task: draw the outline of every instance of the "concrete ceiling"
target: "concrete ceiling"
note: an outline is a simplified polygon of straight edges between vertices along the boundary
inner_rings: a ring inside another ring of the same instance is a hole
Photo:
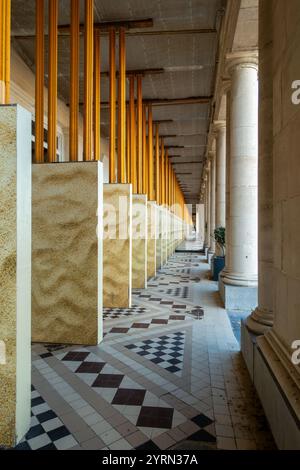
[[[95,22],[106,22],[120,20],[153,19],[153,27],[142,30],[135,30],[126,36],[127,70],[137,69],[164,68],[164,73],[157,75],[146,75],[143,81],[143,97],[147,99],[164,98],[170,99],[197,96],[212,96],[213,92],[220,20],[226,0],[95,0]],[[180,182],[187,187],[186,196],[187,203],[198,202],[199,198],[202,163],[206,148],[211,108],[209,104],[191,104],[155,106],[153,110],[154,120],[173,120],[160,125],[161,135],[177,135],[167,139],[165,143],[169,147],[169,153]],[[31,69],[35,70],[34,46],[35,0],[12,0],[12,32],[16,46]],[[59,76],[59,95],[67,104],[69,101],[69,37],[60,35],[58,64]],[[70,0],[59,0],[59,25],[69,24]],[[104,34],[101,37],[101,71],[108,71],[108,36]],[[101,131],[104,136],[108,136],[108,110],[104,108],[101,111]],[[108,101],[108,78],[101,78],[101,101]],[[83,70],[84,56],[81,46],[80,59],[81,69],[80,100],[83,101]],[[206,33],[179,33],[179,30],[216,29],[218,32]],[[84,2],[81,2],[81,23],[84,19]],[[45,70],[47,83],[47,39],[46,42]],[[158,32],[152,35],[142,34],[149,31]],[[172,148],[172,146],[184,146],[184,148]]]

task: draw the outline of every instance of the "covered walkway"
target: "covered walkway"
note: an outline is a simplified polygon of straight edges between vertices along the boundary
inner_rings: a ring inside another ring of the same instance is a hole
[[[150,281],[147,290],[135,290],[133,307],[129,309],[104,309],[105,339],[99,346],[85,347],[58,345],[33,345],[32,402],[31,429],[18,449],[122,449],[143,448],[149,450],[162,449],[271,449],[275,447],[263,413],[242,359],[239,345],[234,335],[226,311],[221,307],[216,283],[209,280],[209,268],[204,256],[196,251],[192,252],[196,242],[189,242],[180,248],[192,250],[174,254],[164,268]]]

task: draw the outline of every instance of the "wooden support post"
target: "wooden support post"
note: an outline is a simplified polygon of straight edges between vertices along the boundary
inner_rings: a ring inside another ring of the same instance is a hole
[[[155,194],[156,202],[159,203],[160,193],[160,180],[159,176],[160,168],[160,161],[159,163],[160,158],[160,154],[159,135],[159,124],[156,124],[155,143],[155,182],[156,180],[155,187]]]
[[[126,59],[125,36],[125,29],[120,27],[119,34],[119,66],[118,89],[118,183],[125,183],[126,181],[125,152],[126,150]]]
[[[166,150],[165,167],[165,203],[167,207],[168,205],[168,197],[169,185],[168,168],[169,164],[168,166],[169,161],[168,156],[168,150]]]
[[[70,43],[71,53],[70,76],[70,114],[69,121],[70,119],[69,142],[69,161],[78,161],[78,127],[79,105],[79,61],[80,39],[80,28],[79,5],[79,0],[71,0],[71,30]]]
[[[36,31],[35,52],[36,58],[35,91],[35,162],[40,163],[44,162],[44,0],[36,0]]]
[[[131,172],[130,181],[132,185],[133,194],[137,194],[137,174],[136,151],[136,123],[135,100],[135,78],[133,75],[130,79],[130,145]]]
[[[130,112],[129,105],[127,105],[126,110],[126,182],[129,183],[130,181]]]
[[[157,201],[160,206],[162,203],[162,173],[163,163],[162,165],[163,159],[163,140],[161,137],[160,142],[160,152],[159,171],[159,200]]]
[[[138,187],[138,193],[140,194],[144,193],[144,186],[143,182],[144,178],[143,171],[144,171],[143,164],[143,113],[142,90],[142,77],[138,75],[137,80],[137,165]]]
[[[101,160],[101,154],[100,150],[101,140],[101,122],[100,115],[101,111],[100,100],[100,96],[101,92],[100,88],[101,84],[101,62],[100,35],[100,31],[95,29],[94,34],[94,90],[93,94],[94,104],[93,110],[94,116],[93,115],[94,149],[94,160],[99,161]]]
[[[85,0],[85,21],[84,60],[84,132],[83,155],[84,161],[93,160],[93,85],[93,55],[94,29],[93,25],[94,21],[93,4],[93,0]]]
[[[48,86],[48,162],[56,162],[57,146],[57,78],[58,46],[58,38],[57,40],[58,32],[58,0],[51,0],[49,3],[49,29],[48,44],[49,54],[48,52],[49,59],[49,63],[48,67],[49,71]]]
[[[148,106],[148,165],[149,171],[148,169],[149,175],[149,200],[154,200],[154,171],[153,150],[153,121],[152,106],[150,103]]]
[[[143,105],[142,114],[143,112],[142,121],[142,139],[143,143],[142,156],[142,164],[143,182],[143,186],[142,190],[143,194],[147,194],[147,171],[148,167],[147,158],[147,135],[146,137],[147,129],[147,109],[146,105]]]
[[[10,100],[10,64],[11,42],[11,0],[1,0],[0,3],[0,104],[9,104]]]
[[[111,28],[109,35],[109,52],[110,74],[110,82],[109,86],[110,94],[109,103],[110,111],[110,129],[109,152],[109,181],[111,184],[116,182],[115,173],[115,151],[116,129],[116,66],[115,47],[116,39],[115,30]]]
[[[163,138],[162,140],[162,147],[161,166],[161,205],[164,205],[165,203],[165,152]]]

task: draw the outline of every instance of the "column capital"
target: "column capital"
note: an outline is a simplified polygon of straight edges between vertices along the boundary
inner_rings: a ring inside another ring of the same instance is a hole
[[[212,150],[208,152],[208,161],[211,162],[215,157],[215,151]]]
[[[232,53],[227,54],[226,59],[227,59],[226,70],[227,76],[231,77],[235,70],[245,68],[254,68],[258,72],[258,51],[245,51]]]
[[[218,134],[220,131],[225,130],[226,130],[226,121],[224,120],[215,120],[213,124],[213,130],[215,134]]]

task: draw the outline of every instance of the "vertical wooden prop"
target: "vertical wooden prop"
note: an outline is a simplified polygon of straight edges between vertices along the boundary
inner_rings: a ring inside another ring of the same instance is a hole
[[[35,46],[36,62],[35,95],[35,159],[36,163],[40,163],[44,162],[44,0],[36,0],[36,41]]]
[[[85,0],[85,29],[84,52],[84,135],[83,152],[85,161],[92,160],[93,158],[93,60],[94,26],[93,0]]]
[[[168,161],[169,163],[168,151],[166,151],[165,156],[165,203],[168,207],[168,193],[169,187],[168,170]]]
[[[70,119],[69,140],[69,157],[70,161],[78,161],[78,127],[79,105],[79,67],[80,33],[79,4],[79,0],[71,0],[71,24],[70,41],[71,53],[70,76],[70,114],[69,121]]]
[[[101,98],[100,93],[101,78],[100,47],[100,32],[98,28],[94,32],[94,90],[93,94],[94,104],[93,110],[94,116],[93,115],[94,149],[94,160],[99,161],[101,160],[100,145],[100,115],[101,111],[100,106],[100,102]]]
[[[126,59],[125,36],[125,32],[124,28],[120,28],[119,33],[119,66],[118,89],[118,183],[126,183],[126,168],[125,163],[126,141]]]
[[[10,100],[10,65],[11,43],[11,0],[1,0],[0,3],[0,104],[9,104]]]
[[[154,199],[154,171],[153,150],[153,119],[152,106],[150,103],[148,106],[148,182],[149,180],[148,187],[148,194],[149,200],[153,201]]]
[[[109,97],[110,105],[110,130],[109,153],[109,181],[111,184],[116,182],[115,179],[115,151],[116,129],[116,66],[115,47],[116,39],[115,30],[111,28],[109,36],[109,51],[110,73],[110,83],[109,87],[110,91],[110,99]]]
[[[155,182],[156,180],[155,187],[155,198],[157,203],[159,203],[160,195],[160,179],[159,175],[160,169],[160,155],[159,134],[159,124],[156,124],[155,143]]]
[[[142,77],[138,75],[137,80],[137,161],[138,193],[140,194],[144,193],[143,176],[143,117],[143,113],[142,90]]]
[[[148,171],[147,154],[147,135],[146,137],[147,129],[147,110],[146,105],[143,105],[142,112],[142,141],[143,145],[142,152],[142,165],[143,185],[142,190],[143,194],[147,194],[147,175]]]
[[[48,70],[49,68],[48,91],[48,162],[56,162],[57,144],[57,74],[58,66],[57,67],[58,54],[58,0],[51,0],[49,3],[49,33],[48,37],[49,61]]]
[[[130,181],[132,185],[133,194],[137,193],[137,173],[136,150],[136,124],[135,101],[135,77],[131,75],[130,80],[130,144],[131,142],[130,149],[131,171]]]
[[[164,149],[164,143],[162,138],[161,141],[161,150],[160,167],[160,197],[159,204],[162,205],[163,205],[163,171]]]
[[[126,182],[129,183],[130,181],[130,134],[130,112],[129,105],[127,105],[126,112]]]

